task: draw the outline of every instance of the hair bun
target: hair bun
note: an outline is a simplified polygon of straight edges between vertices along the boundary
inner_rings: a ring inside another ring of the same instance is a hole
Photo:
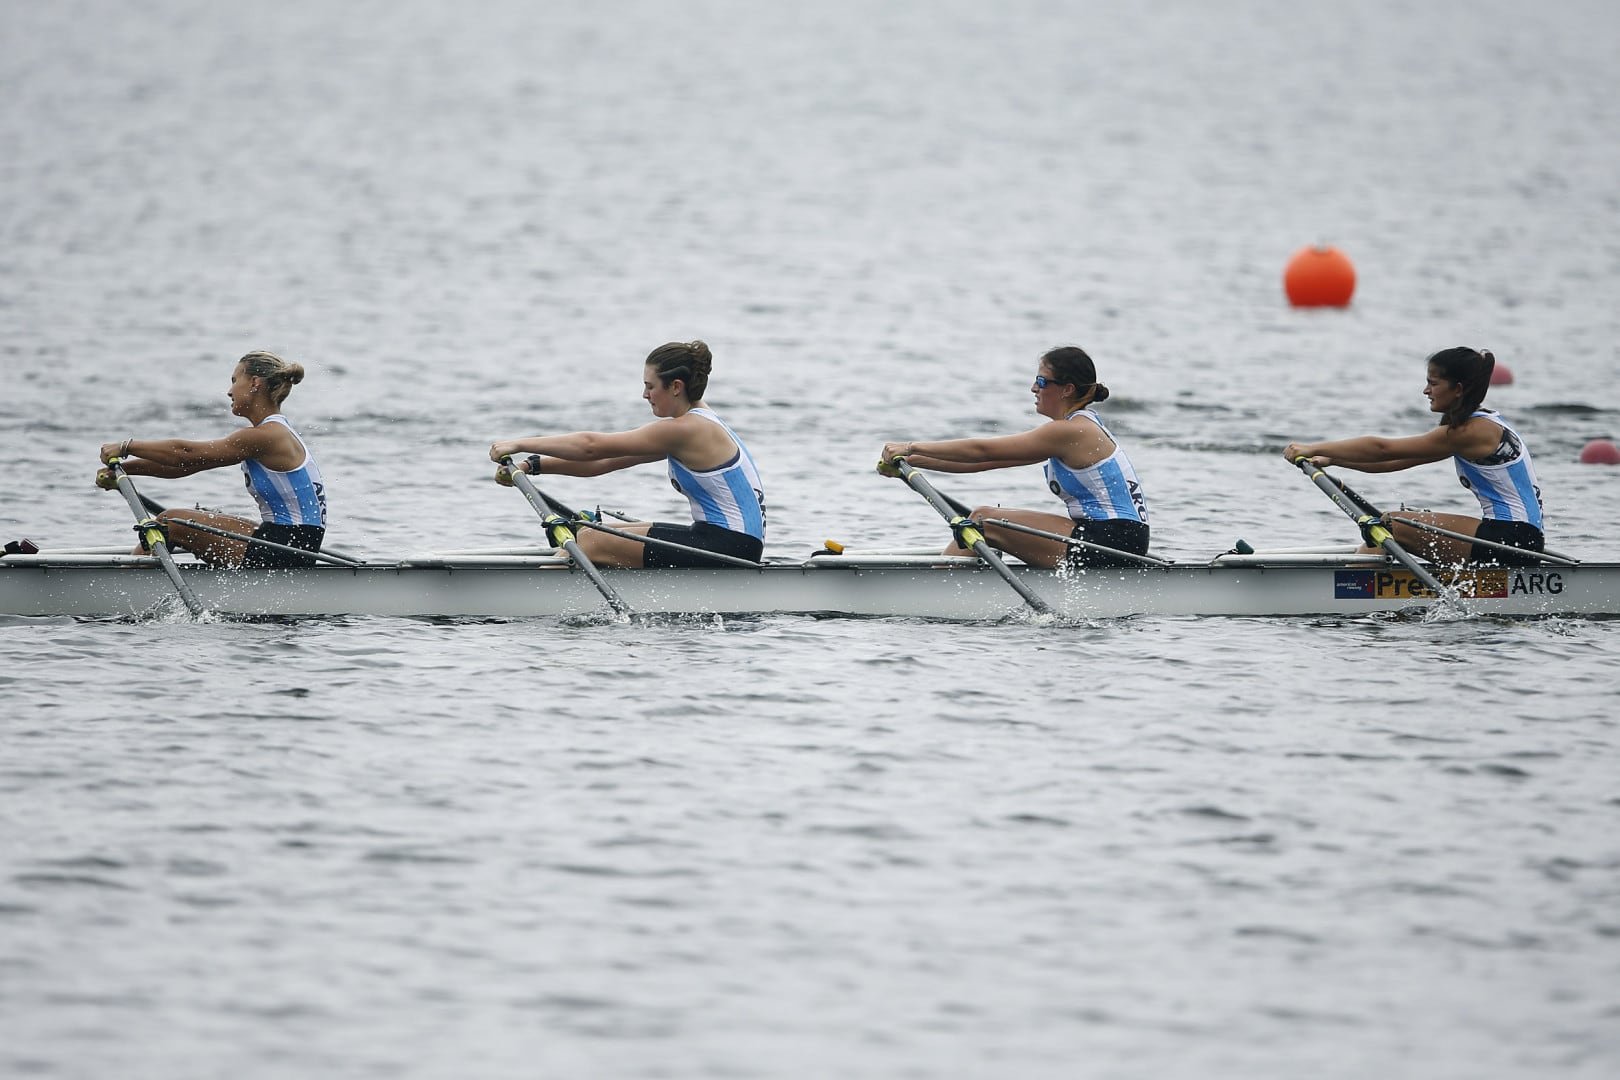
[[[686,344],[691,353],[692,362],[695,373],[708,374],[712,369],[712,353],[705,342],[699,339]]]

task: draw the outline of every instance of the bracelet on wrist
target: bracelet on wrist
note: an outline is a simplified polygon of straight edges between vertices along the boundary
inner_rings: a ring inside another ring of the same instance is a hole
[[[536,454],[534,455],[529,455],[525,460],[528,467],[528,472],[532,475],[539,475],[541,471],[541,456]]]

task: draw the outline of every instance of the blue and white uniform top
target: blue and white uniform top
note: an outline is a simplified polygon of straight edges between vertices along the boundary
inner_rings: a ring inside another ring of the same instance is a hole
[[[324,528],[328,519],[324,486],[318,465],[301,438],[282,414],[272,414],[261,423],[280,423],[291,431],[304,453],[303,462],[297,469],[285,472],[268,469],[256,460],[245,460],[241,465],[247,486],[258,503],[263,521],[286,525],[305,525]]]
[[[1057,458],[1049,458],[1043,470],[1049,489],[1064,501],[1070,518],[1077,521],[1097,521],[1111,519],[1135,520],[1147,524],[1148,511],[1138,478],[1128,457],[1094,411],[1090,409],[1079,409],[1065,417],[1066,421],[1076,416],[1084,416],[1096,424],[1115,445],[1109,456],[1086,468],[1074,471]]]
[[[670,481],[677,491],[688,497],[694,522],[705,522],[764,540],[765,508],[762,486],[753,460],[740,439],[713,411],[706,408],[692,408],[688,413],[720,425],[735,444],[738,452],[727,463],[715,469],[698,472],[686,468],[673,457],[667,458]]]
[[[1469,462],[1458,456],[1453,458],[1459,481],[1476,495],[1485,519],[1526,522],[1538,529],[1543,529],[1542,511],[1539,486],[1530,453],[1522,438],[1498,413],[1482,409],[1472,413],[1471,417],[1484,417],[1500,427],[1502,434],[1497,447],[1483,462]]]

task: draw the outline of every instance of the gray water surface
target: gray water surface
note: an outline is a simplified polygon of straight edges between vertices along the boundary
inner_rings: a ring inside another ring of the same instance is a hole
[[[1287,439],[1424,429],[1423,356],[1459,342],[1492,349],[1518,378],[1489,396],[1535,448],[1554,548],[1612,560],[1620,472],[1575,464],[1586,440],[1620,435],[1617,13],[1605,3],[930,3],[284,4],[240,10],[175,0],[131,7],[97,1],[9,6],[0,38],[0,532],[54,546],[128,541],[127,508],[89,485],[102,441],[229,431],[224,391],[236,356],[267,347],[310,370],[286,406],[327,474],[334,545],[376,554],[534,540],[528,505],[488,479],[492,438],[644,423],[640,361],[659,342],[704,337],[717,357],[709,400],[750,443],[769,489],[772,554],[803,554],[829,537],[864,546],[945,545],[946,529],[921,499],[870,471],[884,439],[1009,432],[1036,422],[1027,386],[1044,348],[1082,343],[1114,393],[1104,408],[1148,490],[1157,552],[1190,561],[1231,547],[1353,541],[1351,524],[1276,454]],[[1611,1077],[1620,1067],[1620,810],[1615,712],[1620,621],[1449,619],[1150,619],[953,626],[899,619],[202,621],[167,614],[131,621],[0,620],[0,1073],[43,1076]],[[1343,246],[1361,275],[1349,310],[1290,311],[1279,286],[1288,256],[1318,240]],[[655,468],[553,485],[563,500],[678,520],[685,507]],[[1472,506],[1446,465],[1356,481],[1380,505]],[[963,500],[1056,508],[1034,469],[939,479]],[[234,469],[142,486],[169,504],[250,509]]]

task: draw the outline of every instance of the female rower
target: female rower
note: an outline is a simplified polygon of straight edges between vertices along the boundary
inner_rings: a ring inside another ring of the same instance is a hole
[[[1009,436],[930,441],[889,442],[884,446],[879,471],[892,476],[888,463],[903,457],[914,467],[950,472],[975,472],[1044,462],[1048,487],[1067,505],[1068,517],[1039,511],[979,507],[970,515],[975,522],[998,518],[1132,554],[1145,555],[1149,544],[1148,510],[1133,466],[1092,407],[1110,397],[1108,388],[1098,382],[1093,361],[1081,348],[1066,345],[1043,354],[1032,388],[1036,412],[1050,421],[1025,432]],[[1072,566],[1132,565],[1131,561],[1104,552],[987,524],[981,527],[988,543],[1033,565],[1055,568],[1062,559]],[[944,550],[947,555],[969,554],[955,544]]]
[[[1338,466],[1364,472],[1392,472],[1452,457],[1461,484],[1474,492],[1482,511],[1482,518],[1427,512],[1398,512],[1386,515],[1397,543],[1438,563],[1495,562],[1505,565],[1532,565],[1539,561],[1533,556],[1520,556],[1415,528],[1405,522],[1417,521],[1480,539],[1534,551],[1543,550],[1542,512],[1539,487],[1531,456],[1523,438],[1498,413],[1481,408],[1495,363],[1492,353],[1456,346],[1428,357],[1425,392],[1431,412],[1441,414],[1438,426],[1422,435],[1396,438],[1369,436],[1319,443],[1289,443],[1283,454],[1290,462],[1306,456],[1317,466]]]
[[[233,414],[247,419],[251,424],[217,440],[129,439],[101,446],[100,459],[104,464],[118,458],[128,474],[173,478],[240,463],[247,486],[260,506],[261,522],[206,510],[168,509],[157,517],[167,528],[170,548],[190,551],[208,563],[236,567],[284,567],[314,564],[314,560],[246,541],[246,536],[313,552],[321,550],[327,517],[324,484],[316,461],[278,408],[304,374],[303,367],[266,352],[248,352],[234,367],[227,392]],[[109,489],[117,486],[111,468],[102,468],[95,477],[98,486]],[[224,530],[245,538],[228,538],[192,527],[193,523]]]
[[[703,401],[712,366],[711,351],[703,341],[666,344],[652,351],[644,364],[644,396],[657,420],[631,431],[612,433],[581,432],[498,441],[489,449],[492,461],[520,453],[532,455],[517,464],[526,473],[593,476],[666,459],[671,484],[690,501],[693,524],[632,523],[619,530],[756,562],[762,554],[765,525],[764,495],[754,462],[741,440]],[[714,566],[699,555],[587,529],[577,537],[583,551],[596,565],[630,567]],[[510,484],[504,472],[497,471],[497,481]]]

